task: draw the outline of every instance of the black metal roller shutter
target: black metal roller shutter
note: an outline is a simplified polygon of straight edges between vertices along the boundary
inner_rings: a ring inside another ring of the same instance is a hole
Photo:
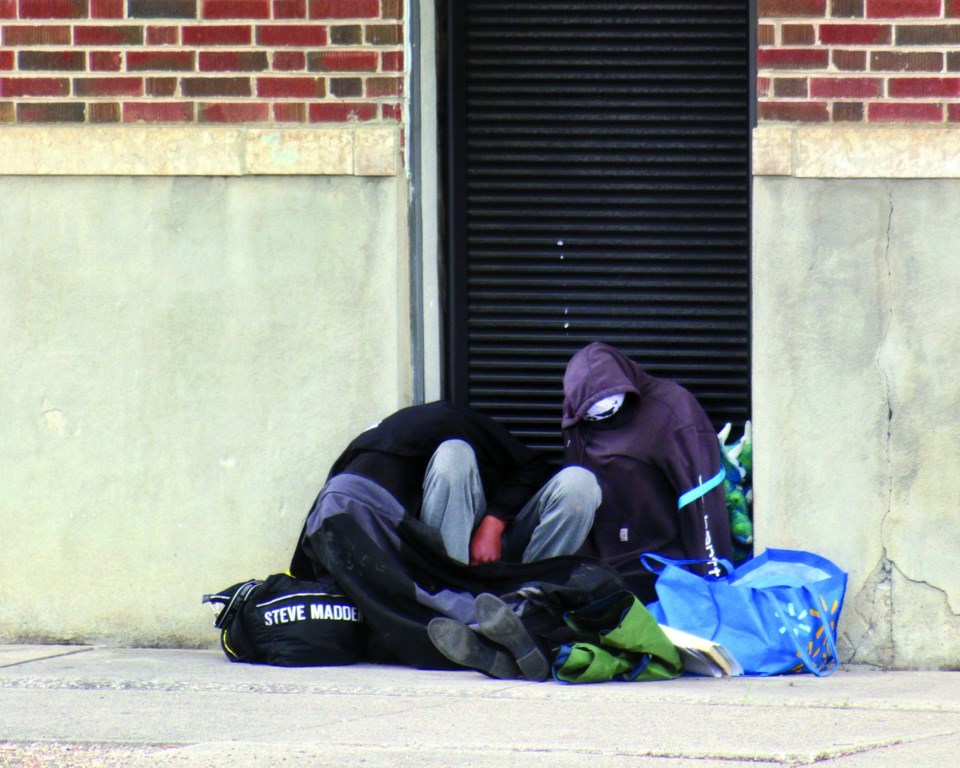
[[[449,395],[496,417],[530,445],[558,451],[561,379],[568,357],[588,342],[601,339],[620,348],[653,374],[675,379],[696,394],[718,427],[727,420],[742,425],[749,413],[749,2],[496,2],[492,0],[452,0],[449,4],[449,264],[447,387]]]

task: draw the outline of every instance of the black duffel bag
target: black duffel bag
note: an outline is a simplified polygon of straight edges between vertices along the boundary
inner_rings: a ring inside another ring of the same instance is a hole
[[[285,573],[271,575],[264,580],[252,580],[236,584],[218,593],[203,596],[203,601],[220,610],[214,626],[219,629],[221,646],[229,659],[234,662],[258,663],[289,667],[345,665],[356,662],[361,657],[364,627],[361,614],[330,577],[319,580],[296,579]]]

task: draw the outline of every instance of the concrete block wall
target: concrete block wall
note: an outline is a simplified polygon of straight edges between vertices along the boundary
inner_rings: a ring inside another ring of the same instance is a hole
[[[0,123],[163,123],[308,125],[317,123],[384,122],[398,124],[403,113],[404,69],[403,0],[0,0]]]
[[[204,176],[0,174],[0,381],[0,537],[7,555],[0,559],[0,642],[61,642],[212,647],[218,639],[200,595],[287,568],[303,519],[341,447],[357,432],[411,400],[405,185],[400,177],[281,175]]]
[[[413,394],[407,180],[403,160],[405,48],[403,0],[0,0],[0,381],[0,534],[7,556],[0,558],[0,642],[99,642],[119,645],[214,646],[218,640],[200,594],[285,569],[305,515],[342,445],[373,421],[411,402]]]
[[[960,28],[960,4],[953,0],[758,0],[758,124],[753,136],[753,375],[757,544],[811,549],[831,557],[850,573],[847,600],[840,626],[842,658],[885,668],[959,668],[960,662],[960,483],[953,468],[960,453],[960,383],[954,373],[960,312],[952,296],[960,280]]]

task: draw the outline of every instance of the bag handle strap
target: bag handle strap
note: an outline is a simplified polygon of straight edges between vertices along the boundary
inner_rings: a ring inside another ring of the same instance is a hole
[[[260,580],[251,580],[241,585],[234,593],[225,607],[217,618],[214,625],[217,628],[222,629],[228,627],[233,621],[241,606],[249,597],[251,592],[263,582]]]
[[[658,575],[663,571],[662,567],[658,569],[650,564],[651,561],[665,567],[669,565],[680,567],[691,565],[709,564],[715,562],[721,564],[726,571],[726,575],[732,574],[734,570],[733,564],[728,560],[724,558],[717,558],[716,561],[704,558],[700,559],[674,559],[648,552],[640,555],[640,562],[649,572]]]
[[[808,670],[819,677],[825,677],[831,675],[838,669],[840,664],[836,644],[836,640],[825,613],[821,606],[818,612],[821,626],[824,632],[833,662],[832,666],[826,665],[822,667],[813,661],[808,651],[801,645],[792,629],[786,626],[786,633],[789,637],[800,659]],[[766,590],[759,590],[770,601],[780,616],[785,616],[786,612],[774,594]],[[819,603],[818,596],[811,591],[808,587],[804,586],[803,590],[812,600],[814,604]]]

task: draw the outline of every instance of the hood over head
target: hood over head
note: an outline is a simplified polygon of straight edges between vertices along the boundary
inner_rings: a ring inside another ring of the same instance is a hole
[[[570,428],[582,420],[589,409],[601,399],[620,393],[641,394],[641,388],[651,379],[639,366],[618,350],[602,342],[594,342],[577,352],[568,363],[563,379],[564,395],[561,425],[563,429]]]

